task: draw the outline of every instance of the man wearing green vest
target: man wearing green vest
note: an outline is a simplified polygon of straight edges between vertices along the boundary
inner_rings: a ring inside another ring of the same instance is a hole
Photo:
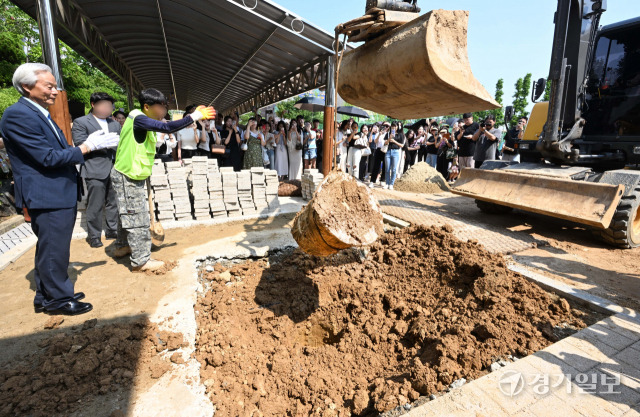
[[[160,269],[164,266],[164,262],[151,259],[151,249],[150,218],[145,184],[146,180],[151,174],[156,152],[156,132],[173,133],[199,120],[215,118],[215,110],[211,107],[199,106],[197,110],[184,118],[173,122],[161,122],[162,118],[167,114],[167,104],[164,95],[156,89],[147,89],[140,92],[139,99],[141,110],[131,110],[122,128],[114,166],[111,172],[111,180],[117,196],[119,215],[118,233],[114,257],[130,256],[132,271],[152,271]]]

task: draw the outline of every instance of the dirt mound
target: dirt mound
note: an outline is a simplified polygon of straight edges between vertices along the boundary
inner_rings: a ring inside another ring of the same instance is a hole
[[[445,191],[449,191],[449,187],[446,181],[440,173],[435,168],[424,162],[420,162],[414,165],[397,180],[393,188],[400,191],[410,192],[431,194]]]
[[[316,258],[295,250],[285,251],[267,258],[236,265],[217,265],[213,272],[203,272],[202,281],[209,290],[199,299],[196,307],[198,324],[196,357],[201,364],[201,377],[220,417],[247,415],[290,416],[372,416],[416,400],[421,396],[441,391],[460,378],[474,379],[484,374],[492,362],[508,355],[524,356],[550,345],[560,334],[565,335],[595,319],[507,269],[503,258],[489,253],[477,243],[456,240],[449,229],[415,227],[385,234],[364,258],[359,250],[343,251],[332,257]]]
[[[86,403],[91,396],[127,388],[132,382],[137,371],[157,379],[170,369],[171,365],[156,354],[164,350],[174,350],[185,345],[182,334],[160,331],[144,317],[127,323],[115,323],[96,327],[97,319],[89,320],[75,330],[63,331],[38,343],[39,351],[0,369],[0,416],[28,415],[33,416],[67,415],[82,403]]]
[[[334,254],[340,250],[356,246],[363,246],[372,244],[383,233],[383,219],[381,209],[369,188],[345,173],[334,171],[325,177],[309,204],[302,209],[295,218],[292,230],[292,235],[302,250],[312,255],[323,256]]]
[[[302,197],[302,186],[300,180],[286,180],[281,182],[280,183],[278,189],[278,196],[283,197]]]

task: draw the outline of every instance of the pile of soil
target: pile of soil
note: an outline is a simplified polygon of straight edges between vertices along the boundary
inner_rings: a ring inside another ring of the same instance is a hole
[[[326,258],[311,257],[296,248],[273,254],[268,258],[237,264],[216,264],[212,272],[203,271],[201,278],[206,291],[196,305],[198,323],[196,357],[201,365],[201,377],[209,396],[217,409],[216,416],[372,416],[441,391],[458,379],[474,379],[486,373],[491,363],[509,355],[526,356],[598,319],[571,306],[566,300],[546,292],[523,277],[508,270],[502,257],[488,252],[477,243],[459,241],[448,228],[437,229],[418,226],[387,233],[364,255],[362,250],[347,250]]]
[[[341,172],[334,171],[325,177],[309,204],[300,211],[294,220],[292,235],[302,250],[313,255],[324,256],[336,253],[340,250],[356,246],[363,246],[373,244],[383,232],[383,217],[379,204],[368,187],[357,181],[351,176]]]
[[[131,385],[136,373],[148,375],[152,378],[159,378],[170,369],[171,365],[157,354],[165,350],[171,351],[187,345],[180,333],[161,331],[144,317],[133,321],[97,326],[97,319],[88,320],[82,326],[58,333],[41,341],[34,353],[0,368],[0,416],[30,415],[35,416],[67,415],[94,396],[124,389]],[[105,410],[105,415],[109,415],[109,410]]]
[[[420,162],[414,165],[397,180],[393,189],[408,192],[432,194],[444,191],[449,191],[449,187],[446,181],[440,173],[435,168],[424,162]]]
[[[286,180],[281,182],[280,183],[278,189],[278,196],[283,197],[302,197],[302,186],[300,180]]]

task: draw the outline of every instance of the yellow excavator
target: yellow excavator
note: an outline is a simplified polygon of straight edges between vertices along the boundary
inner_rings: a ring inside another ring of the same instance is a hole
[[[640,17],[600,28],[599,21],[607,6],[606,0],[559,0],[555,17],[555,29],[549,76],[550,92],[548,102],[536,103],[522,141],[517,144],[522,163],[487,161],[478,169],[464,169],[452,192],[474,198],[480,210],[487,213],[506,214],[514,208],[567,220],[587,226],[608,243],[621,248],[640,247],[640,172],[632,169],[640,164]],[[336,27],[336,34],[343,34],[353,41],[364,41],[363,45],[344,54],[338,80],[338,92],[349,103],[398,118],[416,118],[431,114],[451,114],[498,108],[497,104],[472,74],[467,56],[467,12],[435,10],[420,16],[416,1],[368,0],[365,16]],[[535,84],[532,96],[534,103],[543,93],[548,80],[540,79]],[[510,121],[514,111],[508,106],[505,119]]]

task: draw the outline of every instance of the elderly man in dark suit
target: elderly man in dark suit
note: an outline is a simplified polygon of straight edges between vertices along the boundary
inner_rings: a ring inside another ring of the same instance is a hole
[[[50,314],[78,315],[92,310],[92,304],[78,301],[84,298],[84,293],[74,293],[74,286],[68,275],[70,244],[76,216],[77,203],[81,185],[76,165],[84,163],[84,155],[99,150],[117,146],[119,136],[101,131],[90,135],[84,143],[77,147],[69,146],[63,132],[52,120],[47,108],[54,104],[58,93],[56,80],[48,66],[36,63],[29,63],[18,66],[13,77],[13,85],[22,95],[18,102],[6,109],[0,121],[0,134],[4,139],[14,174],[16,206],[28,208],[33,232],[37,237],[35,260],[35,276],[36,291],[34,306],[36,312],[46,311]]]
[[[104,246],[101,240],[103,221],[103,210],[106,215],[106,226],[105,237],[111,240],[117,238],[118,213],[117,198],[110,179],[110,173],[115,161],[115,149],[104,149],[90,154],[85,157],[85,163],[80,172],[85,179],[87,187],[87,206],[86,211],[88,231],[88,242],[92,248],[98,248]],[[91,95],[90,102],[92,109],[90,114],[78,118],[74,120],[72,131],[73,141],[76,147],[85,142],[90,134],[100,131],[110,132],[119,134],[122,126],[110,117],[113,110],[114,99],[108,94],[103,92],[98,92]]]

